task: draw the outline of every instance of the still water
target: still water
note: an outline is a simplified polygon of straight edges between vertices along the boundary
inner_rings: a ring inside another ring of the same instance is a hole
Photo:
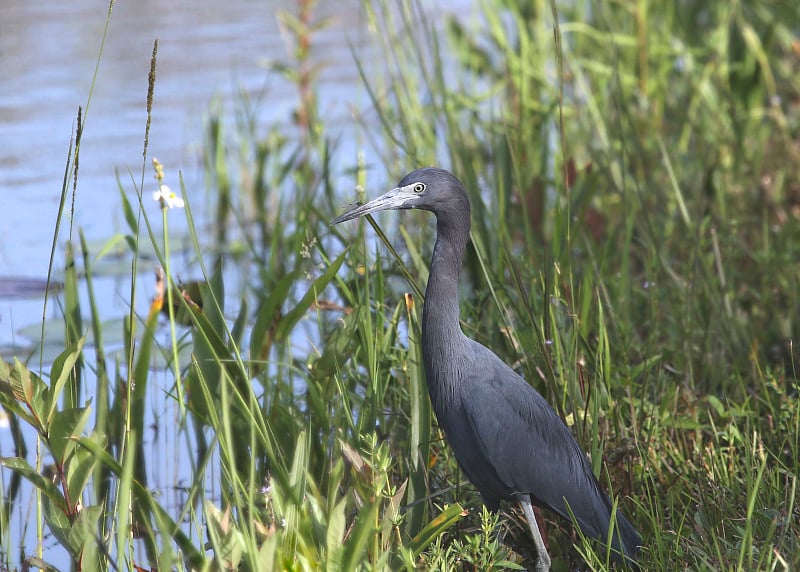
[[[149,157],[157,156],[167,171],[166,183],[178,190],[178,173],[182,173],[196,213],[201,213],[205,192],[201,168],[203,124],[213,97],[230,109],[238,91],[256,94],[264,103],[256,109],[263,124],[287,123],[298,99],[295,86],[267,70],[270,62],[291,62],[291,47],[276,15],[282,11],[295,12],[296,6],[292,0],[237,0],[219,1],[120,0],[114,4],[107,39],[101,44],[109,3],[105,0],[73,0],[66,2],[2,0],[0,8],[0,278],[46,279],[66,161],[79,105],[85,109],[85,123],[73,212],[70,203],[55,248],[54,280],[63,266],[64,242],[80,228],[96,251],[113,234],[125,231],[117,175],[130,199],[135,202],[134,183],[142,180],[147,85],[153,42],[158,39],[157,75],[148,157],[145,167],[145,199],[155,187]],[[315,6],[314,19],[332,18],[330,25],[314,35],[313,58],[324,65],[318,84],[319,107],[327,125],[347,131],[352,109],[369,107],[366,93],[360,85],[350,46],[354,46],[378,74],[384,66],[370,56],[366,9],[359,0],[321,1]],[[0,357],[22,355],[34,345],[43,316],[41,296],[3,296],[0,289]],[[2,542],[15,552],[0,556],[0,565],[19,566],[23,555],[34,554],[36,541],[29,487],[18,498]],[[162,470],[151,485],[158,487],[181,482],[182,444],[176,445],[174,432],[162,431],[160,438],[152,437],[152,463]],[[95,285],[100,314],[112,321],[129,312],[129,280],[111,276],[99,278]],[[434,19],[446,11],[468,14],[472,9],[469,0],[452,0],[427,8]],[[69,566],[64,552],[52,538],[45,541],[45,559],[60,568]],[[155,419],[171,419],[173,401],[161,398],[148,406]],[[9,433],[0,420],[0,456],[14,454]],[[132,301],[138,313],[146,312],[150,289],[139,288],[140,298]],[[44,317],[58,318],[58,297],[54,299]],[[0,488],[6,489],[8,473],[0,470]],[[149,214],[159,220],[156,203]],[[165,375],[163,392],[171,383]],[[34,435],[26,435],[29,448]]]
[[[74,215],[64,220],[73,223],[73,238],[80,227],[91,242],[105,240],[124,229],[116,172],[134,199],[132,180],[141,181],[149,65],[154,39],[159,41],[156,87],[148,155],[158,157],[167,170],[167,183],[177,189],[180,170],[198,202],[204,195],[200,167],[202,126],[213,97],[229,104],[238,90],[256,93],[269,103],[258,108],[264,122],[286,122],[296,102],[295,87],[267,70],[268,62],[290,61],[290,47],[275,15],[282,10],[293,11],[294,1],[235,0],[224,3],[202,0],[189,2],[121,0],[113,8],[108,35],[98,64],[108,4],[105,0],[82,0],[60,3],[20,0],[6,0],[0,4],[0,174],[0,277],[45,278],[70,140],[80,105],[86,114]],[[318,3],[315,18],[333,17],[332,25],[314,39],[326,62],[320,85],[321,107],[327,118],[347,118],[347,103],[358,100],[357,74],[347,41],[362,45],[365,36],[364,9],[357,0]],[[41,301],[0,300],[0,346],[26,343],[19,330],[42,319]],[[124,309],[124,292],[98,297],[107,311]],[[63,243],[69,236],[69,228],[61,230],[55,268],[63,266]],[[148,157],[144,184],[155,186]],[[87,103],[95,67],[99,66],[92,99]]]

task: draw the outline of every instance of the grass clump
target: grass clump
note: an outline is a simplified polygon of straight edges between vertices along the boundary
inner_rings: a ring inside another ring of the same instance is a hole
[[[798,9],[789,3],[554,3],[490,0],[473,23],[451,17],[435,24],[414,4],[371,3],[366,8],[384,74],[359,61],[371,107],[359,120],[387,185],[419,165],[441,164],[462,178],[473,202],[472,244],[462,276],[464,329],[522,373],[555,406],[590,456],[594,469],[644,536],[642,568],[660,570],[793,570],[800,566],[797,490],[800,452],[796,340],[800,315],[800,227]],[[303,3],[298,15],[283,16],[299,48],[275,73],[289,73],[299,87],[294,126],[259,126],[245,97],[232,120],[216,112],[208,120],[205,165],[211,200],[213,247],[198,237],[190,198],[182,189],[186,215],[198,278],[194,296],[173,280],[167,238],[152,233],[140,181],[131,184],[139,201],[123,197],[134,301],[140,242],[151,243],[165,272],[161,298],[143,315],[131,304],[121,358],[114,360],[103,346],[100,318],[92,306],[85,325],[79,290],[92,294],[92,253],[80,242],[84,274],[65,271],[64,320],[71,342],[47,374],[21,361],[0,365],[0,399],[15,423],[31,426],[52,460],[51,478],[42,477],[42,453],[30,464],[24,440],[16,433],[17,456],[2,461],[15,477],[28,479],[40,493],[38,522],[45,523],[79,569],[115,569],[137,564],[179,569],[517,569],[525,564],[525,538],[502,546],[495,537],[497,517],[479,513],[476,491],[462,484],[458,468],[431,415],[420,359],[419,298],[412,284],[425,284],[433,230],[410,216],[380,236],[402,253],[393,260],[363,232],[327,227],[348,188],[366,186],[369,160],[341,155],[315,102],[313,3]],[[195,451],[191,481],[179,507],[166,507],[148,484],[143,398],[155,391],[153,363],[161,355],[172,378],[163,398],[179,403],[179,433]],[[608,556],[561,520],[547,519],[555,570],[610,568]],[[164,308],[172,330],[166,344],[157,334]],[[93,331],[93,356],[82,338],[86,330]],[[94,380],[93,401],[86,400],[86,378]],[[44,566],[48,556],[40,552],[27,563]],[[214,492],[205,489],[208,475],[216,475]]]

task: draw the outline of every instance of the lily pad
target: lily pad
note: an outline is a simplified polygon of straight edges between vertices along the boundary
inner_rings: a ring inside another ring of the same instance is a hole
[[[38,342],[42,337],[46,340],[55,340],[52,342],[62,344],[62,349],[65,342],[65,328],[63,319],[47,319],[44,324],[44,329],[42,329],[42,323],[38,321],[22,327],[17,330],[17,334],[32,342]]]
[[[18,353],[13,356],[17,358],[22,362],[28,364],[31,368],[38,367],[40,361],[47,369],[64,350],[65,346],[63,345],[47,343],[42,347],[35,345],[25,348],[24,353]]]
[[[34,350],[33,346],[29,345],[11,344],[2,344],[0,347],[0,359],[9,361],[15,357],[23,361],[30,355],[31,355]]]
[[[67,345],[64,320],[60,318],[53,318],[45,321],[44,328],[44,338],[47,345],[59,345],[63,348]],[[124,321],[121,317],[104,321],[101,325],[104,345],[121,345],[124,341]],[[38,342],[42,336],[42,323],[38,321],[17,330],[18,334],[33,342]],[[91,329],[88,328],[90,321],[86,316],[83,320],[84,328],[87,328],[87,345],[94,345],[94,340]]]

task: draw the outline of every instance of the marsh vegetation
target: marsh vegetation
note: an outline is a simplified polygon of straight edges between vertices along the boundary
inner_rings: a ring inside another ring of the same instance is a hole
[[[383,74],[356,52],[368,105],[354,111],[362,150],[348,155],[316,101],[315,33],[320,27],[310,0],[281,15],[295,51],[271,72],[291,77],[299,92],[291,126],[258,125],[244,96],[234,117],[212,114],[205,127],[204,168],[210,191],[199,229],[192,194],[177,182],[153,210],[152,177],[176,176],[146,153],[139,176],[120,179],[120,207],[126,222],[121,255],[130,266],[130,301],[141,289],[154,290],[153,303],[120,316],[121,350],[108,351],[106,318],[94,310],[93,265],[107,252],[92,252],[80,233],[55,229],[54,249],[64,249],[65,268],[52,267],[67,341],[52,365],[20,357],[0,363],[0,402],[9,415],[16,455],[3,458],[0,551],[7,567],[23,561],[47,569],[41,538],[51,533],[78,569],[247,570],[522,569],[531,550],[520,514],[486,515],[474,488],[465,482],[431,412],[419,349],[421,305],[434,229],[424,214],[331,228],[327,225],[347,202],[391,188],[402,175],[422,165],[444,165],[463,180],[473,203],[471,240],[462,274],[462,326],[468,335],[491,348],[547,398],[588,453],[593,469],[644,537],[643,570],[800,570],[800,410],[796,340],[800,327],[800,10],[793,2],[564,2],[486,0],[476,21],[425,19],[416,3],[364,3]],[[192,450],[189,482],[182,484],[178,506],[153,491],[145,410],[154,398],[174,404],[175,418],[160,420]],[[560,519],[546,518],[554,571],[611,568],[609,555]],[[38,530],[39,546],[9,546],[7,531],[21,478],[38,490],[31,522]],[[171,271],[170,218],[185,216],[196,275],[183,285]],[[62,214],[68,211],[79,166],[80,116],[62,192]],[[164,271],[159,289],[140,278],[145,250]],[[507,544],[498,543],[495,529],[510,526]],[[35,443],[24,440],[22,426],[38,435]],[[151,81],[158,81],[156,48]]]

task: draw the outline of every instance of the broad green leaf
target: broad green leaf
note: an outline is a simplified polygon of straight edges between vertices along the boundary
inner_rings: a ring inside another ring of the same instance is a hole
[[[46,523],[53,534],[64,547],[68,549],[73,558],[78,557],[78,549],[70,542],[70,531],[72,523],[66,511],[56,503],[52,502],[50,498],[45,497],[43,500],[44,516]]]
[[[21,391],[19,384],[15,382],[14,374],[15,370],[12,365],[0,359],[0,403],[9,413],[22,419],[30,425],[35,428],[37,427],[36,419],[30,414],[29,410],[22,406],[24,395]]]
[[[15,358],[14,367],[11,373],[11,382],[14,393],[17,398],[28,406],[37,420],[36,424],[37,430],[42,431],[45,429],[42,425],[44,418],[44,395],[47,389],[46,385],[37,375],[32,372],[21,362]]]
[[[36,419],[29,414],[27,410],[23,408],[17,400],[13,399],[11,392],[5,392],[0,382],[0,405],[11,415],[13,415],[21,419],[35,429],[37,429],[38,425]]]
[[[61,493],[52,481],[39,473],[24,459],[19,457],[2,457],[0,460],[0,465],[9,469],[19,474],[29,482],[44,495],[48,498],[63,512],[67,509],[66,503]]]
[[[83,508],[78,514],[67,533],[69,545],[80,559],[82,568],[86,570],[100,570],[101,562],[99,557],[100,551],[98,545],[100,538],[99,534],[101,522],[105,514],[104,507],[100,505],[91,505]]]
[[[65,470],[65,477],[70,502],[74,503],[80,498],[98,461],[92,453],[83,447],[75,446],[78,435],[74,434],[71,440],[73,445],[69,447],[70,451],[69,455],[66,459]],[[104,446],[106,441],[105,437],[98,433],[93,433],[88,438],[97,442],[100,447]]]
[[[79,437],[82,430],[88,420],[91,411],[90,407],[69,409],[63,411],[59,411],[54,414],[52,422],[49,426],[47,437],[49,449],[55,461],[59,465],[63,465],[70,451],[75,445],[73,439]]]

